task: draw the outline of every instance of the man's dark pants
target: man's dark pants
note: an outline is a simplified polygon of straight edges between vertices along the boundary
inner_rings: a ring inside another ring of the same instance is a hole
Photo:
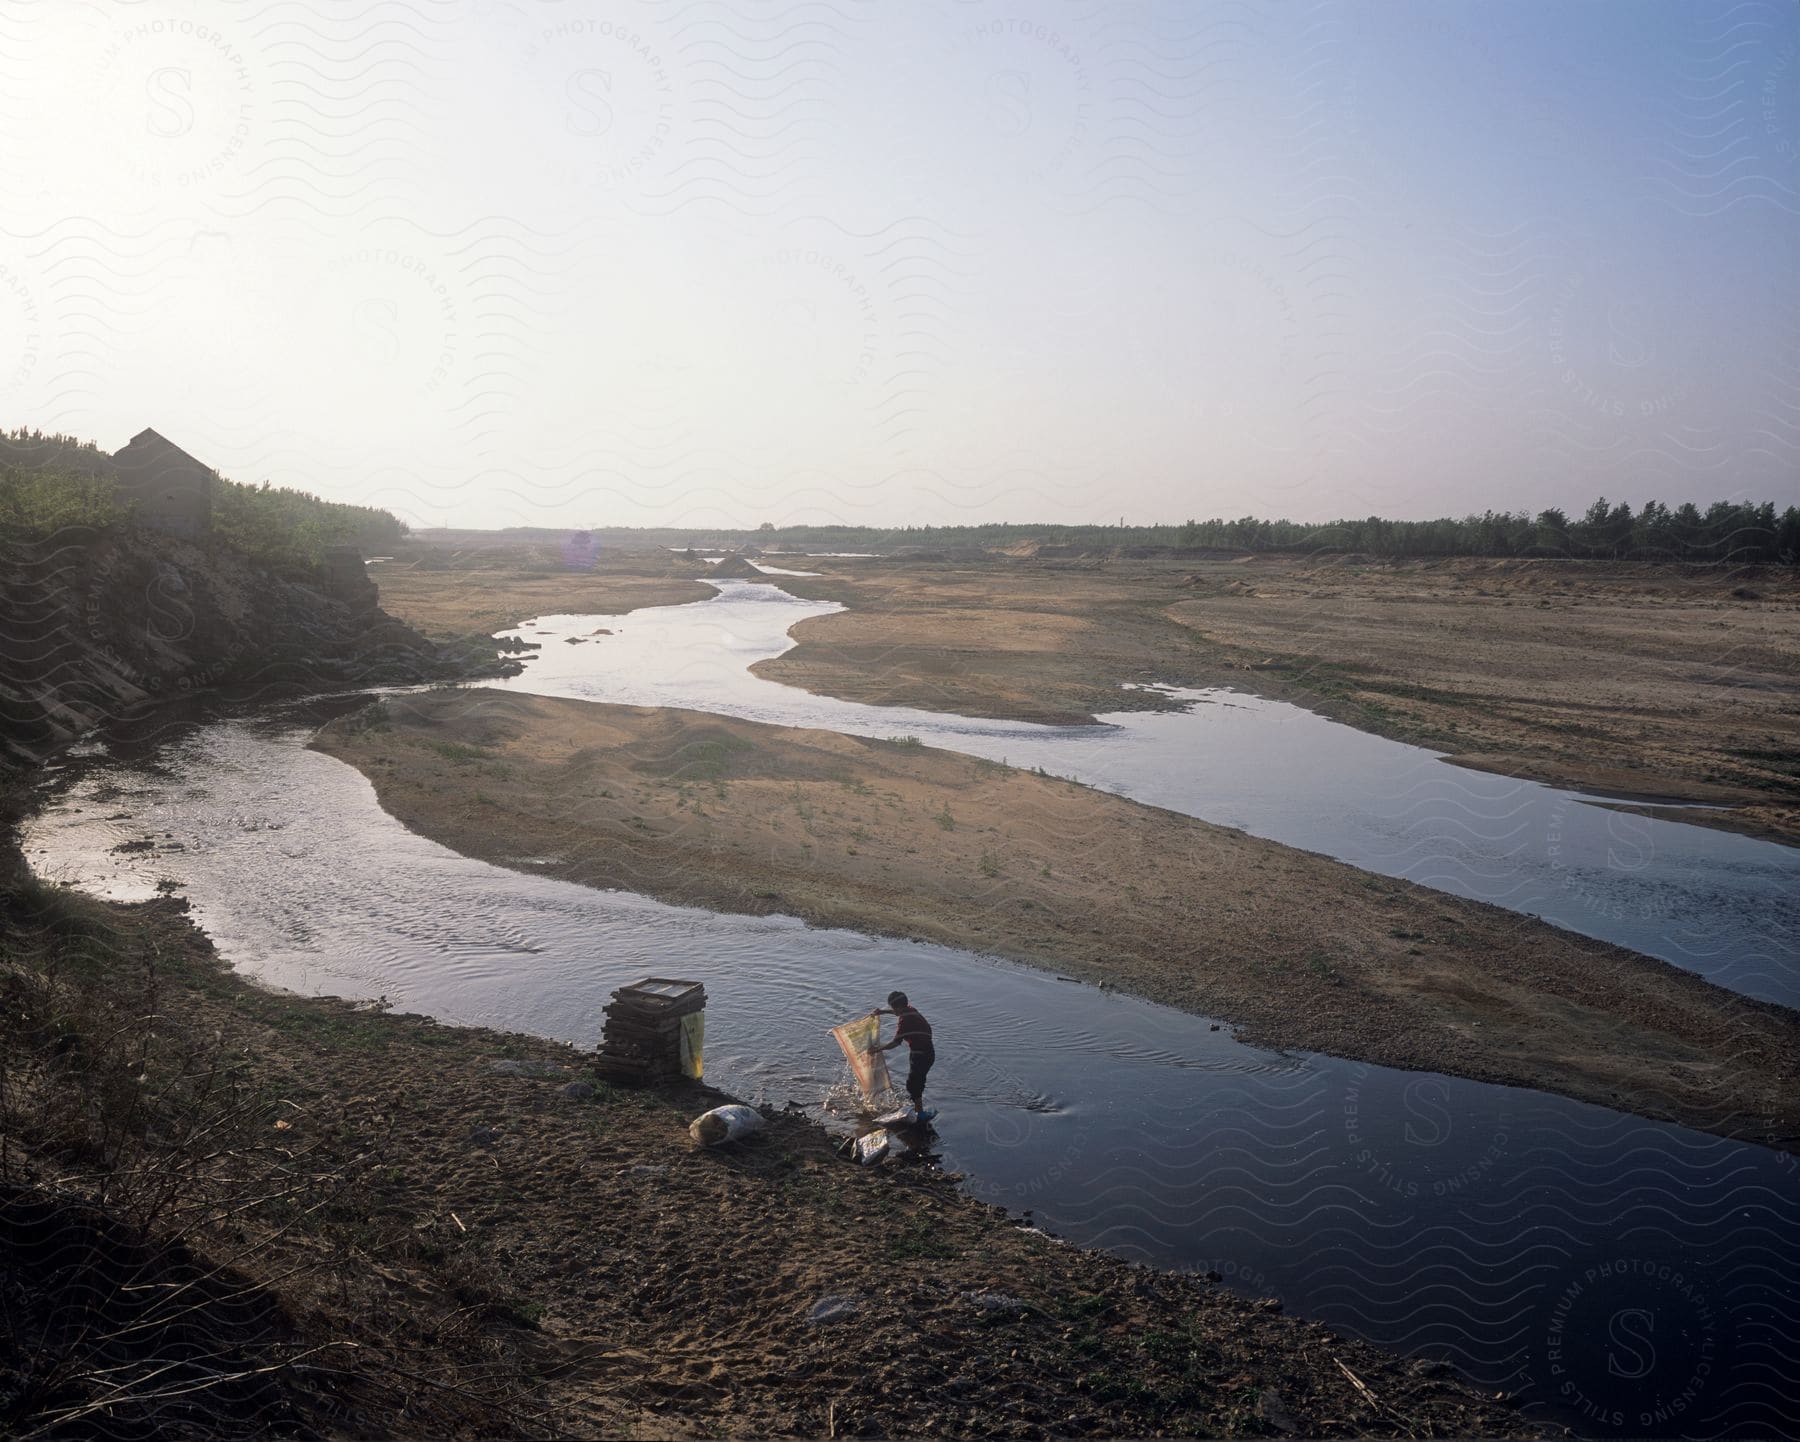
[[[934,1050],[913,1047],[910,1052],[910,1063],[906,1086],[915,1110],[923,1110],[922,1098],[927,1075],[935,1059]]]

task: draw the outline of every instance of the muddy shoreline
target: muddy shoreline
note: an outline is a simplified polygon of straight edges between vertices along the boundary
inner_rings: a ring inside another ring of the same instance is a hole
[[[301,1227],[277,1207],[233,1211],[191,1233],[203,1256],[234,1268],[286,1319],[264,1354],[284,1416],[392,1435],[1104,1435],[1170,1433],[1550,1435],[1433,1362],[1406,1362],[1207,1283],[1052,1244],[925,1169],[870,1173],[844,1165],[816,1126],[776,1116],[764,1142],[728,1155],[692,1151],[684,1123],[719,1094],[693,1091],[562,1093],[585,1074],[583,1053],[548,1041],[270,992],[231,973],[173,900],[118,907],[64,895],[51,907],[11,864],[0,867],[14,929],[26,889],[38,910],[0,946],[0,988],[13,1000],[49,979],[88,989],[95,1016],[166,1017],[144,1046],[160,1068],[220,1055],[268,1106],[252,1156],[282,1120],[277,1149],[350,1189]],[[1006,953],[1008,927],[970,912],[966,882],[1042,908],[1071,958],[1057,968],[1208,1014],[1275,989],[1324,1026],[1353,994],[1372,1042],[1428,1046],[1426,1066],[1480,1077],[1486,1026],[1510,1012],[1577,1028],[1574,1095],[1793,1149],[1793,1014],[1723,994],[1683,972],[1646,986],[1645,959],[1556,932],[1574,951],[1508,945],[1528,923],[1507,913],[1484,955],[1481,908],[1363,874],[1363,955],[1315,959],[1298,935],[1249,927],[1271,964],[1200,968],[1145,941],[1171,922],[1245,930],[1246,921],[1165,910],[1177,886],[1071,928],[1053,923],[1078,868],[1031,872],[977,822],[983,790],[1018,785],[986,762],[932,778],[908,747],[876,757],[895,774],[877,781],[920,803],[911,824],[964,845],[923,913],[914,876],[885,893],[818,865],[837,808],[864,803],[845,755],[807,731],[741,739],[779,763],[770,777],[731,773],[741,751],[709,733],[728,763],[715,775],[681,774],[696,753],[665,720],[615,741],[640,826],[592,832],[579,878],[659,894],[643,878],[668,871],[671,839],[695,853],[694,797],[720,779],[750,817],[782,818],[795,852],[780,888],[723,870],[684,896],[721,910],[782,910],[849,926],[854,912],[945,931],[944,939]],[[1000,627],[994,645],[957,622],[964,648],[935,644],[920,653],[827,655],[814,689],[992,716],[1118,705],[1117,660],[1082,626],[1046,638],[1029,664]],[[611,612],[704,597],[697,566],[653,558],[575,589],[544,568],[401,581],[383,600],[430,635],[465,635],[549,611]],[[388,792],[463,798],[463,818],[435,818],[455,847],[477,856],[495,832],[543,837],[529,772],[561,765],[552,754],[500,757],[493,737],[448,733],[434,720],[418,757],[386,766]],[[1364,704],[1260,661],[1222,667],[1212,639],[1159,666],[1170,623],[1143,587],[1106,624],[1139,679],[1233,683],[1418,741],[1417,722],[1341,714]],[[1089,800],[1128,804],[1045,778],[1044,833],[1106,838],[1093,864],[1138,878],[1194,857],[1137,820],[1093,833]],[[66,1043],[11,1007],[0,1016],[0,1038],[28,1072],[50,1076]],[[33,1187],[69,1169],[35,1132],[10,1156]],[[216,1151],[162,1160],[190,1170],[197,1205],[222,1197]],[[810,1322],[816,1298],[855,1296],[855,1330]],[[866,828],[856,856],[897,866],[907,842]],[[101,1118],[104,1068],[57,1072]],[[315,1346],[348,1348],[356,1361],[329,1374],[288,1362]],[[1396,946],[1421,984],[1392,990],[1375,964]],[[830,579],[855,606],[881,562]],[[555,728],[536,714],[515,718],[529,753]],[[1136,978],[1120,982],[1119,935],[1131,934]],[[495,1069],[522,1060],[562,1073],[541,1079]],[[1232,875],[1226,842],[1213,842],[1209,875]],[[955,813],[953,829],[932,821],[933,786]],[[507,802],[471,808],[471,784]],[[1336,866],[1288,851],[1283,866]],[[1042,598],[1021,596],[1027,631]],[[1568,995],[1568,972],[1595,991]]]
[[[1544,1435],[1501,1400],[1456,1381],[1442,1364],[1405,1361],[1192,1275],[1157,1272],[1063,1245],[970,1197],[932,1166],[855,1167],[813,1122],[779,1113],[753,1141],[709,1152],[689,1143],[687,1120],[725,1097],[698,1084],[632,1092],[592,1083],[583,1051],[529,1036],[447,1026],[369,1006],[267,991],[232,972],[173,899],[127,905],[94,902],[25,880],[12,852],[0,980],[14,999],[0,1022],[11,1057],[4,1221],[20,1206],[101,1206],[134,1193],[75,1175],[36,1117],[59,1095],[20,1082],[64,1074],[63,1093],[95,1104],[126,1066],[181,1118],[206,1104],[178,1085],[200,1063],[233,1076],[233,1096],[256,1097],[186,1139],[176,1124],[154,1128],[138,1170],[181,1172],[185,1249],[164,1254],[158,1232],[140,1233],[138,1274],[194,1256],[232,1277],[236,1311],[187,1313],[186,1341],[259,1368],[259,1390],[235,1393],[233,1424],[310,1422],[329,1431],[410,1436],[989,1435],[1285,1434]],[[90,1363],[77,1337],[60,1393],[43,1395],[44,1416],[80,1403],[87,1369],[105,1357],[108,1414],[125,1423],[147,1406],[119,1376],[158,1365],[152,1333],[143,1359],[118,1339]],[[71,1075],[36,1031],[35,990],[61,978],[63,1031],[92,1055]],[[61,1307],[72,1273],[33,1277],[30,1307]],[[319,1204],[296,1212],[291,1182],[310,1187]],[[245,1202],[244,1191],[286,1179],[265,1201]],[[13,1359],[0,1335],[0,1376]],[[69,972],[75,946],[92,959]]]
[[[1735,995],[1679,968],[1494,907],[1460,899],[1057,779],[929,748],[747,722],[700,713],[613,706],[476,689],[392,699],[321,729],[313,744],[363,770],[392,816],[451,849],[501,864],[529,855],[532,872],[728,912],[797,915],[808,922],[989,952],[1233,1023],[1244,1041],[1541,1089],[1790,1151],[1800,1139],[1800,1012]]]

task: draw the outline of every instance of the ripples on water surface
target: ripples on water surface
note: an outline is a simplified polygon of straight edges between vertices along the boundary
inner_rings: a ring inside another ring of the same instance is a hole
[[[924,1003],[944,1043],[932,1082],[945,1165],[968,1174],[970,1188],[1069,1238],[1160,1264],[1216,1270],[1233,1283],[1392,1346],[1450,1360],[1471,1377],[1589,1431],[1624,1435],[1794,1431],[1800,1423],[1792,1379],[1800,1366],[1800,1201],[1791,1157],[1537,1093],[1243,1046],[1202,1019],[943,948],[805,928],[791,919],[724,917],[489,866],[412,835],[381,810],[355,770],[303,747],[306,729],[235,722],[210,724],[164,748],[155,766],[100,767],[27,831],[39,869],[121,896],[149,894],[159,876],[177,879],[223,952],[256,977],[303,991],[389,998],[398,1008],[592,1044],[610,990],[647,972],[702,975],[709,989],[708,1079],[743,1096],[815,1107],[842,1070],[823,1032],[902,984]],[[758,594],[703,613],[714,641],[676,648],[654,612],[571,622],[567,630],[620,629],[617,659],[584,669],[593,647],[551,646],[515,686],[648,704],[686,704],[784,722],[896,734],[1036,764],[1019,746],[1095,742],[1122,774],[1146,762],[1137,742],[1187,718],[1150,714],[1077,734],[851,707],[739,678],[742,666],[771,650],[761,608],[783,629],[794,617]],[[608,689],[607,669],[648,648],[663,658]],[[116,855],[111,846],[150,833],[171,849]]]
[[[121,897],[149,895],[160,876],[179,881],[224,952],[257,977],[299,990],[391,999],[398,1008],[591,1043],[612,987],[650,971],[703,975],[710,989],[709,1078],[742,1095],[815,1104],[841,1069],[823,1033],[900,982],[927,999],[946,1044],[933,1083],[946,1166],[968,1172],[972,1189],[1074,1239],[1161,1264],[1205,1269],[1382,1342],[1449,1359],[1482,1382],[1579,1411],[1629,1408],[1646,1387],[1668,1407],[1704,1372],[1682,1415],[1698,1431],[1776,1423],[1795,1358],[1793,1293],[1800,1222],[1791,1163],[1776,1154],[1534,1093],[1242,1046],[1201,1019],[942,948],[808,929],[789,919],[723,917],[488,866],[411,834],[377,807],[371,786],[352,768],[301,747],[305,734],[224,722],[165,750],[156,769],[96,770],[27,834],[39,867]],[[1617,1317],[1626,1342],[1647,1326],[1662,1359],[1652,1382],[1615,1377],[1605,1337]],[[163,843],[157,854],[110,851],[148,831]],[[1670,1431],[1636,1413],[1606,1431]]]
[[[1800,1005],[1800,850],[1736,834],[1596,806],[1575,793],[1445,764],[1439,754],[1358,731],[1293,706],[1222,691],[1173,693],[1193,703],[1187,712],[1121,712],[1099,726],[1068,728],[982,720],[819,697],[755,677],[745,668],[792,646],[786,631],[800,620],[840,610],[835,604],[799,600],[768,584],[726,580],[718,599],[609,617],[548,615],[514,632],[544,645],[522,674],[496,685],[537,694],[713,711],[765,722],[877,736],[912,734],[929,744],[1043,770],[1393,876],[1529,914],[1669,961],[1756,998]],[[563,638],[588,635],[598,624],[616,633],[577,647]]]

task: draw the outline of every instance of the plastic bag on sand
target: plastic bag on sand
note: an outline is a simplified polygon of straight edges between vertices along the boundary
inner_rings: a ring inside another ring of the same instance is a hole
[[[752,1107],[742,1104],[731,1104],[715,1108],[701,1115],[690,1124],[689,1131],[693,1140],[705,1146],[716,1145],[726,1141],[734,1141],[760,1130],[764,1124],[764,1118]]]
[[[858,1162],[866,1165],[875,1163],[883,1159],[889,1150],[891,1139],[885,1129],[877,1129],[857,1138],[852,1152]]]

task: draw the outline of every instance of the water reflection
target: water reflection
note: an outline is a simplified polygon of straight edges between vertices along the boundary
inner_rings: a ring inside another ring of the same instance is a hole
[[[483,864],[411,834],[381,810],[360,773],[302,745],[310,728],[226,720],[162,739],[148,757],[98,762],[25,836],[38,869],[110,895],[144,895],[164,876],[181,886],[224,953],[252,975],[299,990],[388,999],[400,1009],[593,1044],[610,990],[647,973],[699,976],[709,989],[708,1079],[744,1097],[814,1109],[842,1078],[842,1060],[824,1033],[902,984],[932,1018],[938,1037],[936,1151],[976,1194],[1023,1212],[1062,1237],[1159,1264],[1205,1270],[1382,1343],[1449,1361],[1484,1385],[1519,1393],[1539,1413],[1614,1435],[1790,1431],[1794,1407],[1783,1383],[1800,1365],[1792,1298],[1800,1278],[1800,1208],[1791,1157],[1529,1091],[1246,1047],[1202,1019],[947,948],[807,928],[790,918],[723,917]],[[1660,1362],[1650,1373],[1631,1371],[1647,1336]],[[112,849],[148,837],[153,852]]]
[[[983,720],[819,697],[758,678],[745,668],[790,648],[789,627],[841,607],[797,599],[768,584],[724,580],[717,599],[614,616],[546,616],[527,623],[544,648],[519,675],[494,685],[536,694],[710,711],[766,722],[876,736],[913,735],[926,743],[1048,772],[1437,889],[1518,911],[1667,960],[1758,999],[1800,1005],[1800,849],[1597,805],[1577,793],[1448,765],[1435,753],[1368,734],[1289,705],[1229,692],[1168,690],[1187,711],[1120,713],[1089,727],[1053,727]],[[590,645],[555,644],[598,627],[614,631]]]

